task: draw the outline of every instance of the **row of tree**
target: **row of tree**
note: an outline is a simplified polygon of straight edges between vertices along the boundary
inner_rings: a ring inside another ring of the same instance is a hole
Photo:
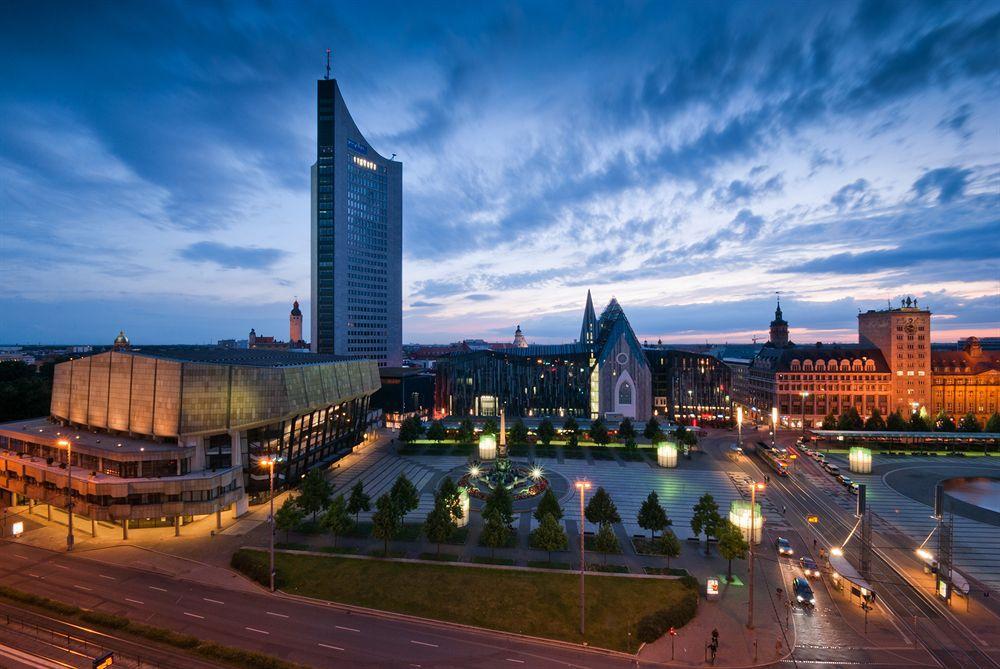
[[[832,412],[825,417],[821,428],[830,430],[899,431],[929,431],[977,433],[983,431],[983,427],[972,412],[967,413],[956,425],[954,420],[942,411],[932,422],[918,412],[913,412],[907,421],[899,410],[890,414],[886,420],[876,407],[867,419],[862,418],[855,407],[850,407],[838,417]],[[985,425],[985,432],[1000,432],[1000,414],[994,412]]]

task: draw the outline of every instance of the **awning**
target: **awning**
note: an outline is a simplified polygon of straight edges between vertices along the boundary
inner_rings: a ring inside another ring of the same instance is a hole
[[[844,556],[829,555],[829,561],[831,566],[836,574],[848,581],[861,590],[861,596],[868,597],[870,594],[873,599],[876,594],[874,589],[870,583],[866,581]]]

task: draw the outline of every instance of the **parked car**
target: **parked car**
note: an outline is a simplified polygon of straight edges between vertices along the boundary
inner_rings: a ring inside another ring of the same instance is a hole
[[[848,487],[849,492],[856,495],[859,494],[859,490],[860,486],[857,482],[851,482],[851,483]]]
[[[849,487],[853,484],[853,480],[845,475],[841,474],[836,477],[839,482],[845,487]]]
[[[815,606],[815,596],[807,580],[801,577],[797,577],[793,579],[793,591],[797,603],[809,606]]]
[[[818,565],[810,556],[802,556],[799,561],[804,574],[808,578],[819,578],[821,574]]]
[[[776,548],[779,555],[785,555],[790,556],[794,554],[794,552],[789,541],[782,537],[778,537],[776,541]]]
[[[828,463],[824,463],[824,469],[830,474],[835,476],[839,474],[840,470],[838,466]]]

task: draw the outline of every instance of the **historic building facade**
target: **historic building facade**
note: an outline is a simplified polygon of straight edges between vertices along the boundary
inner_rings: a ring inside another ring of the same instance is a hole
[[[931,406],[933,416],[943,412],[957,421],[969,413],[974,414],[980,423],[984,424],[993,413],[1000,412],[1000,351],[985,351],[976,337],[969,337],[958,350],[931,350]]]
[[[447,416],[495,416],[502,406],[509,416],[571,416],[589,419],[601,417],[628,417],[638,420],[647,420],[651,414],[652,402],[650,368],[644,352],[617,300],[612,299],[598,319],[588,290],[580,340],[570,344],[550,345],[523,345],[458,352],[439,359],[436,364],[435,412]]]

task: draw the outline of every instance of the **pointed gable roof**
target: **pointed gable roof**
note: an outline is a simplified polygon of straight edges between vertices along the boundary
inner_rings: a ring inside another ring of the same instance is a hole
[[[598,323],[595,312],[591,293],[588,288],[585,308],[579,341],[583,344],[590,344],[596,341],[598,334]]]

